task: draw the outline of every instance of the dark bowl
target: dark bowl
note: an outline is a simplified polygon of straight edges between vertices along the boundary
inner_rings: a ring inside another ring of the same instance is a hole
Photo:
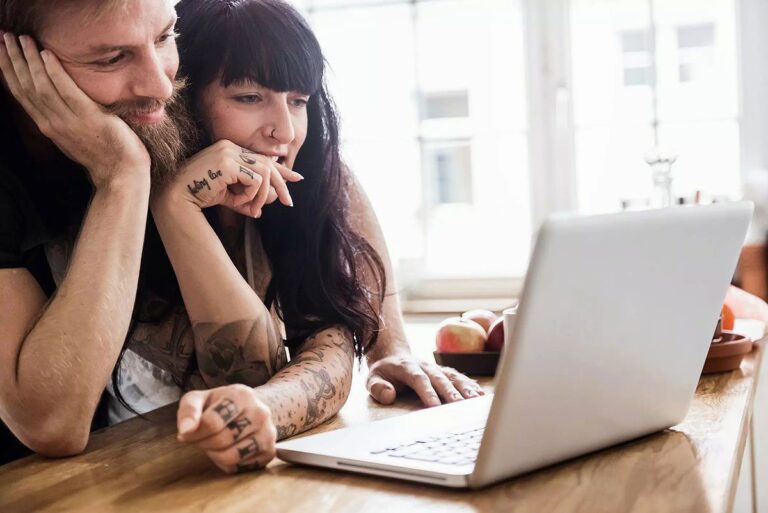
[[[434,356],[436,363],[440,365],[451,367],[467,375],[482,376],[494,376],[499,362],[500,352],[458,352],[452,353],[434,351]]]

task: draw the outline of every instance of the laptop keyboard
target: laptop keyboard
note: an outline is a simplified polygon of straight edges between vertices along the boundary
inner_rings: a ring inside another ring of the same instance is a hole
[[[371,454],[383,455],[391,457],[439,463],[453,465],[465,465],[475,463],[484,431],[484,427],[449,432],[432,436],[427,436],[404,442],[398,445],[385,447],[371,452]]]

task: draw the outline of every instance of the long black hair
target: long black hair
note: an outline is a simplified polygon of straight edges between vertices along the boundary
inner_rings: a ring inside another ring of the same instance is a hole
[[[306,179],[291,185],[294,208],[265,207],[260,221],[246,218],[244,222],[256,222],[272,269],[272,275],[264,300],[268,309],[274,304],[288,335],[287,346],[293,349],[315,331],[336,324],[346,325],[353,334],[355,355],[359,358],[375,344],[386,287],[385,271],[381,258],[370,244],[349,226],[349,172],[340,158],[338,118],[324,81],[325,62],[319,43],[303,17],[291,6],[279,0],[183,0],[177,5],[180,61],[180,73],[188,79],[186,93],[193,113],[197,113],[199,126],[206,126],[199,117],[198,102],[203,88],[218,80],[224,87],[242,81],[251,81],[277,92],[294,91],[309,95],[307,137],[297,156],[294,166]]]

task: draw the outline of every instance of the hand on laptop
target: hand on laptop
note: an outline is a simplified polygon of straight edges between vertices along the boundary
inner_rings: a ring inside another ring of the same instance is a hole
[[[406,353],[382,358],[370,366],[368,378],[367,388],[371,396],[381,404],[391,404],[395,401],[398,390],[409,388],[414,390],[424,405],[430,407],[439,405],[443,402],[452,402],[485,394],[476,381],[449,367],[442,367],[430,362],[425,361]]]
[[[252,388],[242,385],[229,385],[208,390],[188,392],[181,398],[177,415],[178,441],[188,443],[192,443],[205,452],[215,465],[225,472],[230,473],[261,468],[267,465],[275,456],[276,429],[272,420],[270,409],[257,397]]]

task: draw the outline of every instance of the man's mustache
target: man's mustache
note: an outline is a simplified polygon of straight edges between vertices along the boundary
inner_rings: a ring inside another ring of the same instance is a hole
[[[129,100],[119,101],[105,106],[106,111],[122,118],[154,112],[159,109],[178,102],[181,93],[187,84],[185,78],[177,78],[173,80],[173,94],[167,99],[163,100],[155,98],[140,98]]]

